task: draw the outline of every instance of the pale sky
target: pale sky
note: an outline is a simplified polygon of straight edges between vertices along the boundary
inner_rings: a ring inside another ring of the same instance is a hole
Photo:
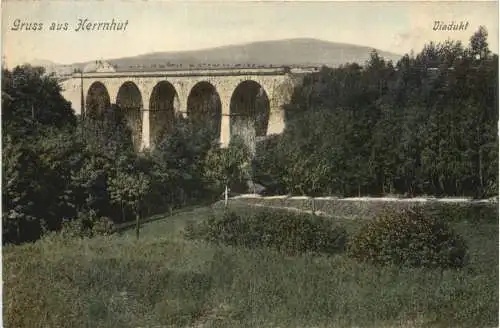
[[[49,60],[62,64],[137,55],[150,52],[192,50],[216,46],[266,40],[304,37],[336,42],[357,44],[402,54],[415,50],[419,52],[425,43],[449,39],[462,40],[465,44],[480,25],[486,26],[489,36],[490,49],[498,54],[498,2],[292,2],[190,2],[122,0],[114,1],[70,1],[24,0],[20,1],[4,0],[2,4],[2,53],[9,66],[37,59]],[[76,32],[75,28],[79,18],[94,22],[129,21],[125,31],[96,31]],[[432,31],[436,20],[451,23],[469,22],[467,31]],[[22,22],[43,23],[43,31],[11,31],[16,18]],[[52,22],[69,24],[70,31],[49,31]]]

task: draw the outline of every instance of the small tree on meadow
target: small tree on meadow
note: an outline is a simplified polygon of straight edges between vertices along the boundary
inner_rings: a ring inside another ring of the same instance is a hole
[[[139,233],[141,214],[142,206],[147,195],[150,189],[150,178],[141,172],[134,174],[130,174],[122,172],[118,172],[109,182],[109,188],[112,203],[119,204],[122,208],[126,207],[134,212],[136,219],[136,232],[137,240],[139,237]]]
[[[245,145],[244,142],[235,137],[227,148],[215,148],[209,151],[205,161],[205,174],[206,178],[214,183],[216,188],[220,191],[242,183],[251,177],[251,172],[250,155],[248,149]]]

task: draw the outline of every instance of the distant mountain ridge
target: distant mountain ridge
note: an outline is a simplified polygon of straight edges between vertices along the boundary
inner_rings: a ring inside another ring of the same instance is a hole
[[[101,59],[114,66],[117,71],[157,70],[177,68],[190,69],[188,68],[206,67],[239,66],[243,67],[260,66],[324,66],[337,67],[343,64],[356,62],[363,65],[369,58],[370,53],[374,48],[364,46],[326,41],[308,38],[298,38],[272,41],[262,41],[197,50],[166,52],[156,52],[127,57],[111,59]],[[67,65],[60,65],[52,63],[43,66],[58,73],[70,73],[75,69],[82,69],[93,62],[84,62]],[[380,56],[388,60],[397,61],[401,55],[376,49]]]

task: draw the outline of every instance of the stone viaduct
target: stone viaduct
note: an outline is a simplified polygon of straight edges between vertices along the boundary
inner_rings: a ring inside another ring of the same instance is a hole
[[[290,102],[295,85],[300,82],[303,75],[315,70],[315,68],[293,68],[285,67],[263,68],[230,68],[185,70],[118,72],[109,65],[92,72],[75,73],[62,83],[63,95],[73,103],[73,108],[87,116],[108,110],[115,105],[123,111],[127,124],[132,132],[134,144],[138,149],[153,148],[162,135],[172,129],[175,115],[181,115],[213,129],[222,146],[228,146],[231,136],[238,135],[248,138],[257,138],[280,133],[284,130],[285,122],[284,106]]]

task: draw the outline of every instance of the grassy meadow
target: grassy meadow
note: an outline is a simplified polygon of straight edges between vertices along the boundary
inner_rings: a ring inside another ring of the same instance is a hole
[[[451,224],[466,239],[469,246],[469,264],[461,270],[417,269],[390,267],[377,267],[347,258],[344,254],[333,256],[285,256],[274,250],[235,248],[184,239],[183,229],[188,221],[204,218],[213,211],[222,212],[220,207],[201,207],[145,224],[141,229],[140,239],[136,241],[134,229],[109,236],[90,239],[67,239],[55,234],[33,244],[3,247],[4,281],[4,325],[8,327],[312,327],[498,327],[498,221],[496,217],[485,220],[460,220]],[[352,234],[363,221],[340,217],[334,218]],[[234,211],[249,212],[253,208],[235,201],[231,206]]]

